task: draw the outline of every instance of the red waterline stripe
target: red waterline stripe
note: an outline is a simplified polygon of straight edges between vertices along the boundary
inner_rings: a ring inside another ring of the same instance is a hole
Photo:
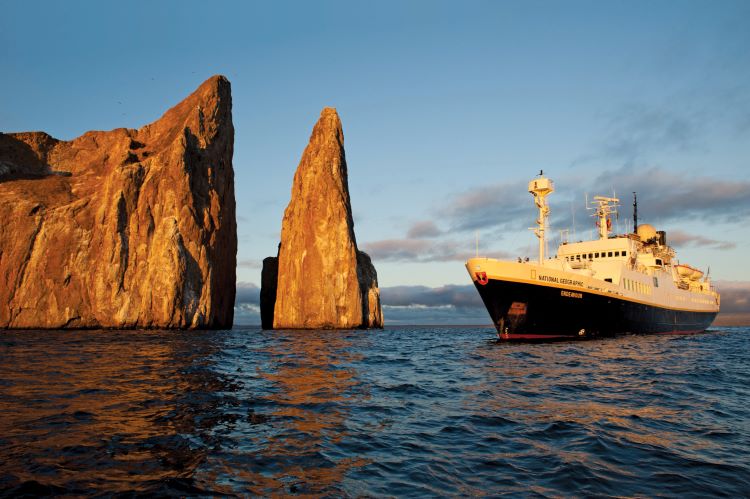
[[[654,334],[657,334],[693,334],[700,333],[705,331],[705,329],[696,329],[692,330],[684,330],[674,331],[658,332]],[[653,334],[655,333],[650,333]]]
[[[545,339],[568,338],[576,338],[576,336],[570,335],[556,335],[534,334],[519,334],[497,333],[501,339]]]

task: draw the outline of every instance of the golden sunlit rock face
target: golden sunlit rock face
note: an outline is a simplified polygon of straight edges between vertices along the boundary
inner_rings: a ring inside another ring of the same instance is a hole
[[[261,305],[263,323],[276,329],[293,328],[363,328],[382,327],[383,322],[376,273],[369,256],[357,249],[350,202],[342,126],[336,109],[325,108],[313,130],[310,140],[294,176],[290,203],[286,208],[282,224],[281,241],[277,262],[265,259],[263,285],[267,290],[276,285],[275,304],[268,298]],[[278,265],[277,282],[273,281],[272,268]]]
[[[92,131],[70,141],[57,140],[42,132],[0,134],[0,319],[0,328],[231,328],[233,317],[237,239],[232,159],[234,132],[232,121],[230,81],[221,76],[214,76],[156,121],[139,129],[116,129],[108,132]]]

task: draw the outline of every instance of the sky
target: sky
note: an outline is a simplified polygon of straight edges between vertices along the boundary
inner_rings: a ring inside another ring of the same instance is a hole
[[[224,74],[232,83],[238,235],[238,294],[235,323],[258,324],[258,292],[262,258],[275,254],[295,169],[323,106],[336,107],[342,120],[357,244],[371,255],[378,273],[386,323],[490,323],[463,264],[474,252],[495,257],[535,256],[536,240],[530,230],[536,214],[526,183],[542,169],[557,185],[550,199],[553,249],[563,228],[575,239],[588,239],[595,227],[584,198],[614,193],[621,198],[620,231],[631,218],[632,191],[638,191],[639,220],[665,230],[681,261],[708,270],[723,293],[723,314],[750,318],[750,231],[750,71],[749,1],[403,1],[153,2],[0,2],[0,132],[40,130],[67,141],[89,130],[140,127],[156,119],[214,74]]]

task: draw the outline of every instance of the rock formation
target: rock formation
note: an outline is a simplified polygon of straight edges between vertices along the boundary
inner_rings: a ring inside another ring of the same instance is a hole
[[[261,315],[262,329],[273,329],[274,316],[277,288],[278,264],[278,257],[268,257],[263,260],[261,279],[260,303]]]
[[[106,132],[90,131],[71,141],[59,141],[42,132],[0,134],[0,328],[231,328],[235,295],[236,235],[235,204],[232,160],[234,133],[231,112],[231,91],[228,79],[215,75],[157,121],[136,130],[121,128]]]
[[[382,327],[383,321],[376,273],[369,256],[357,250],[349,195],[343,133],[339,117],[334,108],[325,108],[313,130],[310,140],[294,176],[291,199],[283,218],[278,258],[271,257],[264,259],[261,296],[262,321],[265,327],[272,324],[274,329],[295,328],[361,328]],[[270,298],[275,294],[275,302]]]

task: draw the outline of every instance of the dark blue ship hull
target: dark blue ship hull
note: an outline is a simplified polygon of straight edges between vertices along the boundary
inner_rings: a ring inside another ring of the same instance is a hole
[[[475,285],[491,317],[501,339],[533,340],[587,338],[613,336],[620,334],[652,334],[656,333],[681,334],[701,332],[710,326],[718,312],[702,312],[661,307],[630,300],[617,295],[593,293],[580,290],[490,279],[484,285],[475,281]]]

